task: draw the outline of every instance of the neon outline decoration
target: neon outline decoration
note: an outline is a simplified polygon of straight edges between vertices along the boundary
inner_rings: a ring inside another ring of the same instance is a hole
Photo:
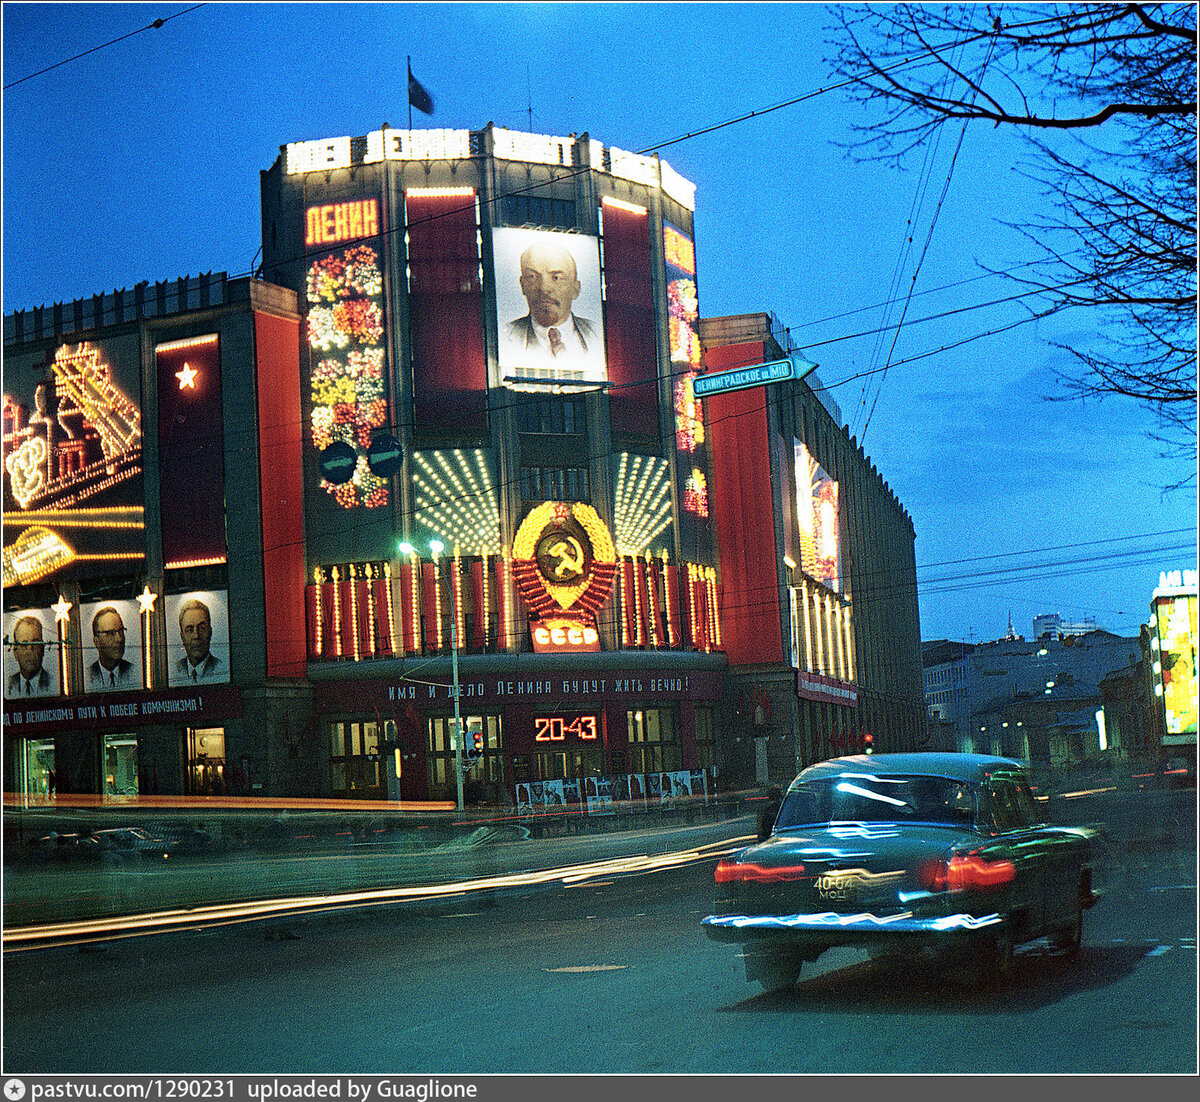
[[[23,510],[42,503],[71,506],[114,485],[141,474],[141,411],[112,383],[110,366],[100,360],[100,350],[85,343],[73,350],[65,345],[58,349],[51,368],[55,381],[56,409],[52,412],[40,409],[26,420],[27,410],[8,395],[4,398],[5,467],[14,499]]]

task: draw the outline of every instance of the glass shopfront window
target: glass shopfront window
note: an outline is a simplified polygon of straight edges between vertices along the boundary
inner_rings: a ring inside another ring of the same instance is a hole
[[[465,763],[468,748],[473,745],[473,732],[477,729],[483,732],[482,760],[476,763],[464,777],[464,784],[479,784],[505,786],[505,776],[501,716],[497,714],[484,715],[462,715],[461,719],[464,735],[463,758]],[[430,717],[428,751],[429,793],[431,799],[457,799],[457,783],[455,777],[455,750],[453,740],[454,716]]]
[[[104,785],[103,794],[107,796],[132,796],[138,794],[138,752],[136,735],[130,734],[104,735],[102,753],[104,773]]]
[[[22,741],[17,763],[19,772],[17,791],[25,795],[36,796],[56,795],[55,744],[53,739],[26,739]]]
[[[598,747],[584,750],[544,751],[523,757],[519,765],[522,780],[538,781],[583,779],[602,776],[604,772],[603,753]]]
[[[629,753],[628,772],[635,774],[644,774],[674,771],[682,769],[682,759],[677,737],[677,727],[673,710],[664,708],[645,708],[628,711],[627,716]]]
[[[379,745],[379,725],[373,721],[336,721],[329,724],[331,775],[331,791],[334,796],[345,796],[358,799],[380,799],[386,796],[386,785]]]
[[[188,746],[189,756],[188,773],[189,795],[221,795],[225,793],[225,737],[223,728],[206,729],[188,729]]]

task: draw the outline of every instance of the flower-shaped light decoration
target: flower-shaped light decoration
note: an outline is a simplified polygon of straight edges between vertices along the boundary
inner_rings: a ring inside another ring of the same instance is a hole
[[[309,345],[321,355],[310,376],[311,428],[314,447],[320,452],[339,440],[353,447],[358,455],[353,475],[346,483],[334,484],[322,479],[321,486],[344,508],[386,506],[388,499],[388,483],[371,472],[367,457],[374,430],[388,423],[388,406],[385,379],[384,321],[381,298],[383,286],[378,254],[374,248],[361,244],[324,256],[310,265],[307,276]]]

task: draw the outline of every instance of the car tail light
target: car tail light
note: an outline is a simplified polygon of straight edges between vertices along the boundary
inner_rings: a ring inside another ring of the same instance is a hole
[[[965,853],[953,853],[932,868],[929,879],[930,890],[957,892],[972,890],[987,891],[1002,887],[1015,879],[1016,871],[1014,863],[1008,859],[991,860],[983,856],[977,850]]]
[[[764,883],[782,882],[800,879],[806,871],[804,865],[782,866],[771,867],[748,863],[741,863],[723,860],[717,866],[715,872],[716,883],[721,884],[746,881]]]

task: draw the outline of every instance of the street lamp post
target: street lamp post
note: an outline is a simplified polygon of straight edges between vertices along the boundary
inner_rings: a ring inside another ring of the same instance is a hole
[[[463,740],[460,710],[460,700],[458,664],[458,654],[457,611],[454,607],[453,594],[453,587],[451,587],[451,624],[453,697],[454,721],[455,767],[457,796],[457,810],[462,811],[464,807],[463,788]],[[444,543],[434,539],[430,544],[437,576],[440,582],[440,555],[444,548]]]
[[[460,812],[464,809],[463,788],[463,755],[458,664],[458,648],[457,617],[452,598],[451,630],[452,652],[452,691],[454,714],[454,731],[453,735],[455,754],[454,765],[456,777],[457,808]],[[440,583],[440,555],[445,545],[439,540],[431,540],[430,547],[437,577]],[[414,557],[414,571],[416,567],[416,551],[412,544],[406,541],[399,544],[399,551]]]

